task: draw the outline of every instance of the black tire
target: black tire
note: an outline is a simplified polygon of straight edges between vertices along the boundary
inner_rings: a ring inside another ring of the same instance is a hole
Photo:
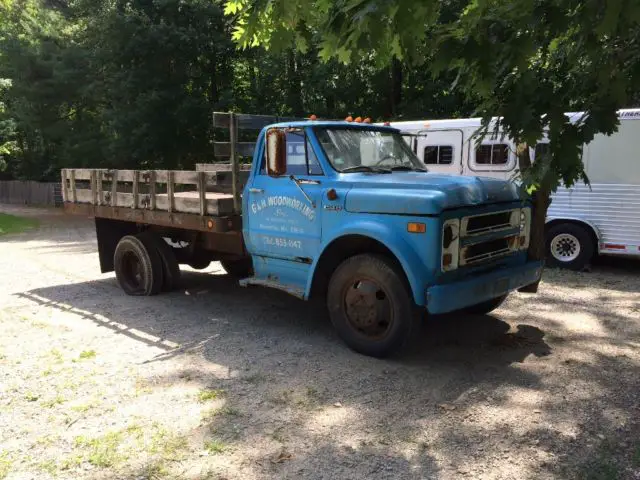
[[[419,317],[403,273],[396,263],[383,255],[362,254],[347,259],[337,267],[330,280],[327,297],[327,304],[331,320],[339,335],[350,348],[365,355],[381,358],[398,353],[405,348],[414,337],[419,325]]]
[[[157,294],[161,290],[163,282],[162,261],[157,250],[149,239],[129,235],[121,238],[115,250],[114,257],[114,267],[118,283],[126,294],[136,296],[148,296]]]
[[[192,258],[188,263],[188,265],[192,268],[196,270],[201,270],[205,269],[210,265],[211,261],[207,259],[197,258]]]
[[[144,242],[150,242],[155,246],[162,261],[163,279],[162,291],[168,292],[173,290],[179,286],[181,277],[181,274],[178,261],[172,247],[160,236],[151,232],[144,232],[138,235]]]
[[[253,270],[251,257],[247,257],[239,260],[221,260],[220,262],[223,267],[228,274],[234,277],[239,278],[245,278],[249,277],[253,274]]]
[[[546,246],[547,264],[554,267],[564,268],[572,270],[582,270],[591,262],[595,249],[595,245],[592,235],[583,227],[579,225],[571,223],[565,223],[552,226],[547,233],[546,238]]]
[[[483,315],[487,314],[491,312],[500,306],[507,298],[508,294],[506,294],[499,297],[465,308],[461,311],[467,313],[479,315]]]

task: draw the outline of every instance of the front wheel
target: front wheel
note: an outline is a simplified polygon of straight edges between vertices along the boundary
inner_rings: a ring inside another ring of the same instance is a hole
[[[369,254],[362,254],[347,259],[336,269],[331,278],[327,296],[327,303],[332,323],[343,341],[351,348],[360,353],[375,357],[384,357],[400,352],[414,336],[418,326],[418,315],[406,281],[402,272],[395,262],[384,256]]]
[[[574,270],[582,270],[587,266],[593,257],[595,246],[592,238],[588,231],[579,225],[571,223],[565,223],[556,225],[549,229],[546,237],[547,257],[548,263],[552,266]]]

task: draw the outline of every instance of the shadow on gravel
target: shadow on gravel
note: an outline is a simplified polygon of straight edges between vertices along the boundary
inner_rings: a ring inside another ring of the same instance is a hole
[[[128,297],[120,290],[114,278],[36,289],[16,295],[40,304],[71,312],[118,333],[176,353],[189,349],[221,330],[244,328],[245,341],[287,348],[283,340],[295,339],[294,345],[303,342],[311,347],[315,344],[332,343],[332,351],[363,358],[347,349],[334,333],[323,303],[301,301],[277,290],[255,287],[242,288],[228,275],[183,271],[183,285],[179,291],[152,297]],[[414,348],[400,357],[386,360],[369,360],[393,365],[448,364],[464,364],[468,361],[477,362],[480,353],[485,364],[507,364],[522,362],[528,355],[543,356],[550,354],[550,348],[543,340],[544,332],[530,325],[518,325],[516,331],[511,331],[508,324],[490,315],[445,315],[426,319]],[[166,346],[169,342],[180,347]]]
[[[513,327],[494,316],[451,315],[430,319],[424,324],[417,347],[398,359],[378,360],[353,353],[340,342],[332,328],[323,305],[303,302],[278,291],[261,288],[241,288],[226,275],[185,272],[183,290],[151,298],[124,296],[113,278],[37,289],[18,295],[35,302],[75,313],[83,321],[89,321],[163,350],[152,358],[140,359],[141,363],[161,361],[195,353],[208,364],[225,367],[226,376],[214,375],[196,363],[153,380],[155,385],[164,386],[190,379],[210,387],[227,391],[226,403],[241,416],[217,415],[205,426],[230,445],[249,446],[270,439],[277,447],[260,459],[248,460],[259,474],[281,478],[351,478],[355,471],[367,478],[453,478],[474,471],[474,465],[486,464],[486,453],[525,457],[540,451],[558,460],[539,462],[540,471],[549,476],[571,477],[570,472],[559,468],[598,449],[591,435],[604,429],[615,432],[615,416],[599,407],[598,399],[607,398],[612,412],[625,410],[630,392],[628,383],[634,368],[622,359],[594,353],[594,362],[574,361],[546,370],[544,364],[530,369],[529,362],[544,362],[554,357],[552,345],[540,325],[554,325],[547,320],[540,320],[535,309],[528,311],[527,321]],[[590,411],[576,436],[569,438],[555,424],[569,421],[564,412]],[[516,420],[522,411],[541,417],[540,432],[522,435]],[[511,396],[514,390],[529,395],[544,395],[545,401],[535,404],[544,414],[527,412],[532,407]],[[514,413],[512,418],[477,418],[476,408],[494,409],[500,407]],[[535,305],[558,311],[562,306],[552,297],[538,296]],[[569,403],[562,388],[591,388]],[[589,304],[570,308],[592,308]],[[612,341],[624,341],[612,334]],[[521,478],[537,478],[524,473]]]

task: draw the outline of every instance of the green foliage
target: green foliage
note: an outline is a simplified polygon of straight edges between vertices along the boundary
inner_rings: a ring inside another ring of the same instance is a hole
[[[46,2],[39,0],[3,0],[0,4],[0,173],[3,177],[54,181],[61,167],[146,168],[191,168],[195,162],[211,161],[211,112],[218,110],[301,116],[313,113],[324,118],[343,118],[349,114],[377,118],[432,117],[470,114],[471,103],[449,87],[456,76],[446,75],[434,82],[427,70],[395,64],[387,66],[380,56],[366,52],[347,68],[335,60],[319,61],[330,49],[325,39],[312,28],[301,28],[292,33],[284,32],[280,19],[272,39],[282,48],[263,47],[238,50],[231,37],[244,20],[224,15],[237,13],[235,4],[214,0],[164,0],[156,3],[145,0],[76,0],[69,2]],[[282,20],[301,17],[304,2],[289,2],[282,11]],[[332,2],[324,2],[317,14],[318,21]],[[397,53],[399,43],[395,42],[392,49]]]
[[[588,0],[577,2],[570,0],[454,0],[450,2],[401,0],[344,0],[339,2],[324,0],[289,1],[285,0],[228,0],[225,12],[236,17],[237,25],[233,38],[244,47],[260,44],[282,46],[284,41],[313,32],[321,37],[319,55],[325,59],[334,58],[348,65],[358,64],[360,58],[370,58],[378,65],[391,65],[398,59],[413,67],[411,72],[426,70],[435,79],[454,78],[450,89],[476,105],[475,112],[483,117],[487,129],[492,116],[501,116],[501,129],[520,143],[534,144],[546,131],[551,142],[549,159],[524,169],[524,185],[539,185],[546,191],[555,189],[561,182],[569,186],[579,180],[586,180],[579,148],[599,133],[610,134],[617,129],[616,110],[637,98],[637,85],[640,78],[640,2]],[[586,114],[576,122],[569,122],[564,112],[582,110]]]

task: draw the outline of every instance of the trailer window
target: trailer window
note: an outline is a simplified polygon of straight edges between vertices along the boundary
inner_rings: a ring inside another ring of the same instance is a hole
[[[426,146],[424,150],[424,163],[433,165],[442,164],[448,165],[452,163],[453,157],[453,147],[451,146],[439,145],[441,146]]]
[[[508,163],[509,155],[509,146],[506,144],[484,144],[478,146],[476,149],[476,163],[483,165],[504,165]]]

